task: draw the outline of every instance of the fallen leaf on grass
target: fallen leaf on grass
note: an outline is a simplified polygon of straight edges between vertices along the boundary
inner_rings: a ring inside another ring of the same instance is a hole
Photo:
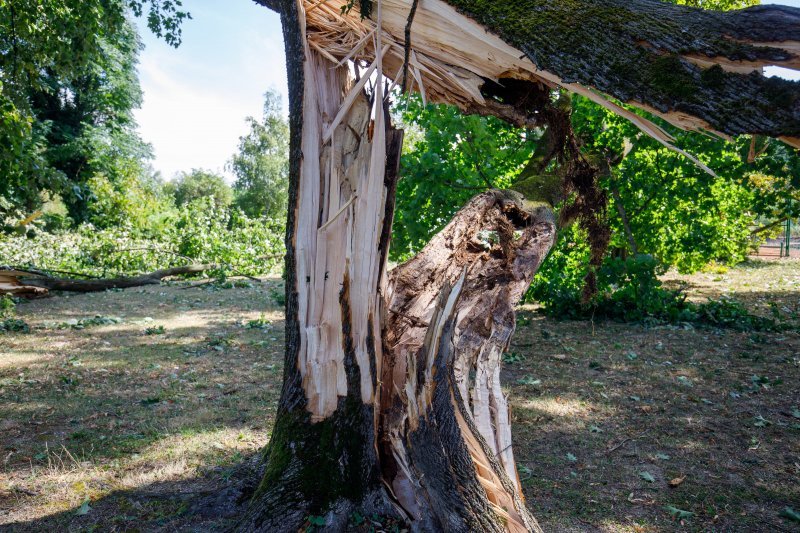
[[[683,483],[686,478],[686,476],[681,476],[683,477],[678,477],[674,478],[668,482],[669,486],[674,488],[677,487]]]
[[[759,415],[755,417],[754,416],[755,423],[754,421],[754,426],[757,427],[765,427],[772,424],[771,422],[760,415]]]
[[[786,507],[781,511],[780,516],[789,520],[796,522],[800,522],[800,514],[791,507]]]
[[[87,498],[82,504],[75,512],[75,515],[80,516],[86,515],[90,512],[91,508],[89,505],[89,499]]]
[[[694,513],[677,508],[673,506],[668,505],[663,508],[668,511],[674,518],[682,519],[686,519],[692,517]]]
[[[661,453],[658,453],[654,456],[656,456],[656,458],[663,460],[669,460],[671,457],[669,455]]]
[[[566,459],[570,462],[574,463],[577,462],[577,457],[571,453],[567,453],[566,455]]]
[[[655,500],[651,498],[650,499],[642,498],[634,498],[634,494],[632,491],[628,496],[627,501],[631,503],[640,503],[646,505],[651,505],[655,503]]]
[[[652,474],[646,471],[639,472],[639,476],[646,481],[651,483],[655,482],[655,479]]]

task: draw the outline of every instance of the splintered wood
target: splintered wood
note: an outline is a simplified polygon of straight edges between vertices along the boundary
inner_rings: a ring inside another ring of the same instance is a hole
[[[376,232],[380,232],[385,206],[384,176],[386,143],[382,107],[371,119],[372,109],[364,91],[355,88],[347,66],[337,67],[308,44],[305,66],[304,122],[302,142],[303,157],[298,195],[296,242],[300,344],[298,363],[313,420],[323,420],[336,410],[339,398],[347,395],[346,357],[352,357],[360,370],[360,396],[365,403],[373,402],[374,386],[369,366],[376,357],[375,348],[368,345],[368,339],[380,338],[376,316],[378,283],[381,270]],[[352,346],[352,354],[346,354],[346,346]],[[350,292],[342,292],[346,281]]]
[[[393,464],[387,466],[387,481],[404,509],[424,515],[425,499],[420,492],[440,490],[428,480],[448,478],[449,472],[470,462],[476,479],[496,514],[501,516],[509,531],[538,530],[535,521],[528,515],[520,496],[521,489],[513,456],[508,405],[501,389],[499,375],[502,355],[507,348],[514,328],[514,309],[556,237],[552,212],[543,208],[528,212],[522,199],[511,193],[490,192],[475,197],[415,258],[391,271],[387,294],[388,322],[385,329],[385,359],[381,381],[382,441]],[[438,439],[447,451],[447,459],[431,465],[415,446],[415,441],[428,443]],[[463,479],[450,482],[460,494],[470,492]],[[453,442],[443,428],[458,426],[459,442]]]

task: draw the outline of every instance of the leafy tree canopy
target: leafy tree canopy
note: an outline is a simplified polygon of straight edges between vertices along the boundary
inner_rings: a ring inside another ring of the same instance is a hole
[[[244,136],[240,137],[238,151],[229,162],[229,167],[236,177],[234,188],[236,195],[236,204],[247,214],[254,217],[267,216],[273,218],[284,218],[288,203],[288,173],[289,129],[288,122],[283,113],[280,93],[271,89],[265,95],[265,101],[261,120],[251,117],[246,118],[250,131]]]
[[[6,178],[0,185],[0,215],[27,213],[41,205],[41,192],[47,190],[63,196],[73,220],[87,220],[92,193],[86,184],[100,173],[115,182],[130,172],[139,172],[142,160],[149,156],[149,148],[136,136],[132,113],[142,100],[135,68],[140,44],[128,14],[146,15],[149,28],[175,47],[180,43],[180,23],[189,17],[178,0],[125,1],[121,0],[92,0],[80,2],[31,0],[0,0],[0,136],[4,149],[0,156],[0,173]]]
[[[233,202],[233,191],[221,175],[202,169],[194,169],[189,172],[183,172],[170,182],[165,185],[165,189],[172,195],[177,206],[182,206],[201,198],[212,198],[216,206],[227,207]]]

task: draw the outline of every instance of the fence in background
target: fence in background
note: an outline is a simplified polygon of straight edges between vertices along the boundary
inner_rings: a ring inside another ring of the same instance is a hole
[[[781,232],[779,236],[773,238],[769,238],[758,246],[754,255],[762,257],[775,257],[779,258],[800,257],[800,225],[797,221],[787,220],[781,224]]]

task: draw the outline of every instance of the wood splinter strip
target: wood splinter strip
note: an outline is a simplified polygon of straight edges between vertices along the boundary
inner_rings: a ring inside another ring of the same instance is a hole
[[[331,138],[335,129],[339,125],[357,97],[363,89],[372,74],[377,68],[379,61],[379,57],[373,62],[362,75],[359,81],[353,87],[347,95],[335,118],[327,128],[325,128],[322,139],[323,144],[327,143]],[[388,44],[383,47],[380,56],[382,58],[392,45]]]

